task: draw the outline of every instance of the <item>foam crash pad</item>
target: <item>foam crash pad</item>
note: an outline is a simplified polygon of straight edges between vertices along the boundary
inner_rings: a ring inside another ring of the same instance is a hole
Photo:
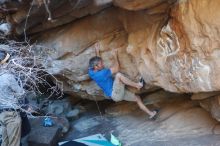
[[[82,144],[85,144],[87,146],[116,146],[112,144],[107,140],[107,139],[100,134],[95,134],[97,135],[93,135],[91,136],[85,137],[78,139],[73,140],[73,142],[77,142]],[[72,141],[64,141],[66,142],[61,142],[60,141],[59,146],[69,146],[64,144],[67,144]],[[85,145],[81,145],[83,146]]]

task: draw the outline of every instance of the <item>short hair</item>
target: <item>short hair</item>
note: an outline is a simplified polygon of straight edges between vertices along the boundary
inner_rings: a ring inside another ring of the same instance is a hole
[[[102,59],[101,57],[97,56],[93,57],[89,60],[89,68],[94,69],[94,67],[98,65],[99,61],[103,60]]]

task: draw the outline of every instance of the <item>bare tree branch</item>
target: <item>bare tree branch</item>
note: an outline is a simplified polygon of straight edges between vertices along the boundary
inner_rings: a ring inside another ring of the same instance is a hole
[[[4,45],[0,45],[0,50],[3,50],[7,52],[11,55],[10,60],[6,63],[4,65],[0,66],[0,70],[4,72],[8,72],[14,75],[16,78],[20,86],[27,92],[31,91],[36,93],[37,94],[43,94],[43,93],[39,87],[43,86],[47,87],[48,99],[53,96],[55,96],[58,98],[62,96],[63,94],[63,83],[57,79],[54,75],[48,73],[46,68],[43,67],[42,63],[46,61],[46,56],[37,56],[35,52],[34,51],[43,49],[46,50],[46,49],[50,50],[50,49],[42,46],[34,45],[30,45],[25,43],[8,40],[4,40]],[[16,105],[9,101],[0,98],[0,102],[4,103],[8,105],[11,105],[11,107],[18,108],[17,105]],[[48,81],[48,77],[55,82],[52,84]]]

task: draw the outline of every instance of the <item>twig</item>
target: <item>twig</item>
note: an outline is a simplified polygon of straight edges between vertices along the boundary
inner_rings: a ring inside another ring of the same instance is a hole
[[[34,45],[30,45],[24,42],[17,42],[9,40],[5,40],[4,44],[4,48],[0,48],[0,50],[4,50],[10,54],[11,55],[10,60],[9,62],[2,66],[0,66],[0,70],[6,72],[13,74],[16,78],[21,88],[25,89],[26,93],[28,91],[32,91],[38,94],[43,94],[41,90],[40,89],[40,85],[48,87],[47,92],[47,93],[49,93],[48,99],[54,95],[59,95],[58,99],[59,97],[63,96],[63,83],[57,79],[54,75],[48,73],[46,69],[43,67],[42,63],[44,63],[48,61],[44,57],[35,55],[35,51],[40,49],[49,50],[49,48],[43,48],[43,46]],[[20,108],[22,108],[17,105],[11,101],[5,100],[1,98],[0,97],[0,102],[8,106],[12,107],[16,109]],[[53,86],[49,81],[48,83],[47,77],[53,78],[54,84]],[[18,97],[21,98],[23,97]]]
[[[44,2],[45,8],[49,16],[48,19],[49,21],[52,20],[52,16],[48,6],[46,0],[44,0]]]
[[[24,31],[24,39],[26,43],[28,43],[26,34],[26,30],[28,18],[30,15],[31,10],[33,6],[33,2],[34,3],[32,0],[31,5],[28,12],[25,22]]]

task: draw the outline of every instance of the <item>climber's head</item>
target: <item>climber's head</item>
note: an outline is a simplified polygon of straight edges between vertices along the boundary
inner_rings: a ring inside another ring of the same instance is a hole
[[[96,57],[92,57],[89,61],[89,67],[94,70],[100,70],[104,68],[104,66],[103,61],[101,57],[95,56]]]

